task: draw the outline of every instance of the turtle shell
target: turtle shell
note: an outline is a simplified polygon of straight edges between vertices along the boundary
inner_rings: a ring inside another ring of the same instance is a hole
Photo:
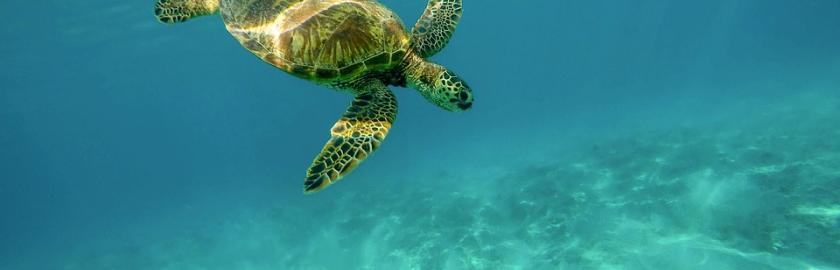
[[[265,61],[293,75],[318,82],[332,82],[352,80],[367,72],[387,70],[399,64],[405,55],[409,45],[408,35],[402,22],[393,12],[374,0],[222,0],[220,11],[228,31],[247,49]]]

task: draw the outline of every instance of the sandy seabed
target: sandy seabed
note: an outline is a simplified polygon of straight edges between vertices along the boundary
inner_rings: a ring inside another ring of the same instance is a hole
[[[424,186],[399,189],[374,189],[364,192],[342,191],[340,198],[304,209],[279,205],[271,210],[234,214],[230,219],[175,238],[132,243],[119,247],[79,254],[63,264],[63,269],[83,270],[106,269],[436,269],[838,269],[840,261],[840,185],[840,102],[833,99],[801,99],[791,103],[763,105],[747,115],[738,115],[709,124],[689,125],[592,141],[534,165],[499,169],[479,176],[453,172],[444,173]]]

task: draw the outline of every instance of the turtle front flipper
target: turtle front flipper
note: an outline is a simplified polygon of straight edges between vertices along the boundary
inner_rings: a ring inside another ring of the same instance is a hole
[[[155,6],[155,15],[158,21],[169,24],[180,23],[195,17],[213,14],[219,11],[220,0],[158,0]]]
[[[411,43],[412,47],[421,57],[426,58],[432,56],[442,50],[449,41],[455,30],[462,14],[462,0],[430,0],[423,15],[416,23],[412,31]]]
[[[394,94],[380,81],[375,81],[364,89],[359,89],[358,94],[348,109],[332,128],[330,139],[308,169],[304,184],[304,193],[314,193],[338,181],[350,172],[377,149],[386,136],[396,118],[397,104]]]

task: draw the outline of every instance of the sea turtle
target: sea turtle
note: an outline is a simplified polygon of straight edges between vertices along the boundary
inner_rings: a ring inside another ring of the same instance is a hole
[[[155,6],[155,15],[160,22],[174,24],[205,15],[220,14],[228,31],[248,50],[266,62],[292,75],[332,88],[354,94],[355,98],[342,116],[331,129],[331,137],[309,168],[304,183],[304,193],[314,193],[341,179],[377,149],[386,136],[396,118],[397,102],[388,86],[412,87],[418,90],[427,100],[448,111],[464,111],[471,107],[473,98],[470,87],[456,74],[442,66],[426,60],[441,50],[449,41],[462,15],[462,0],[430,0],[422,16],[409,34],[399,17],[392,11],[375,0],[158,0]]]

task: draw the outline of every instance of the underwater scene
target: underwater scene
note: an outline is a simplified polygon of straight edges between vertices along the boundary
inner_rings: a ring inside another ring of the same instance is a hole
[[[840,269],[840,0],[564,1],[342,0],[190,0],[132,1],[100,0],[72,1],[1,1],[0,84],[0,270],[461,269]],[[279,56],[284,49],[334,51],[334,58],[324,60],[312,54],[292,61]],[[341,42],[328,44],[294,35],[318,35]],[[333,64],[340,57],[365,59]]]

